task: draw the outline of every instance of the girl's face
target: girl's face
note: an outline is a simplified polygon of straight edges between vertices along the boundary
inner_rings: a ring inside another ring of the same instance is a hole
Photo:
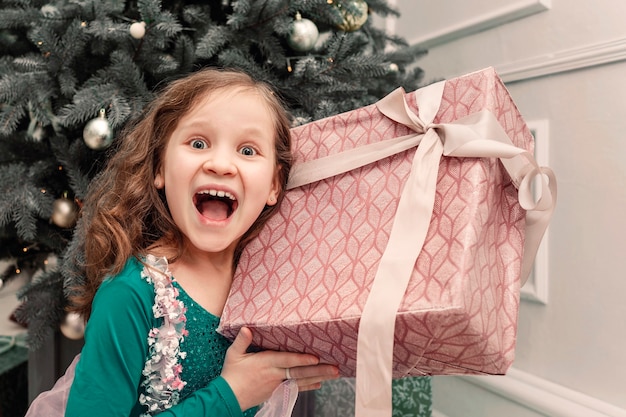
[[[191,249],[206,253],[232,252],[241,236],[250,228],[266,205],[275,205],[280,189],[278,181],[275,152],[273,115],[260,95],[251,89],[220,90],[198,103],[179,121],[168,142],[161,167],[155,178],[155,184],[164,188],[169,209],[174,221],[184,236]]]

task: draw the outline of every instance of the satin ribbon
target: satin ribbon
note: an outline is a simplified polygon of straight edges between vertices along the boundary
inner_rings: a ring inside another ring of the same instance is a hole
[[[416,91],[415,96],[420,114],[416,116],[406,103],[404,91],[400,88],[386,96],[376,104],[381,113],[393,120],[409,127],[415,133],[367,145],[296,165],[291,172],[288,188],[293,188],[341,174],[411,148],[417,146],[410,173],[402,192],[387,246],[382,256],[360,320],[357,345],[356,400],[355,409],[357,417],[390,417],[392,413],[392,394],[391,390],[395,318],[408,284],[418,256],[423,246],[432,215],[438,170],[442,155],[454,157],[492,157],[499,158],[517,188],[520,205],[526,210],[526,233],[521,275],[522,285],[530,274],[535,256],[552,214],[556,199],[556,178],[549,168],[538,166],[532,154],[514,145],[493,114],[486,110],[471,114],[449,123],[435,124],[433,121],[439,109],[445,85],[445,80]],[[532,187],[537,187],[537,199]]]
[[[273,392],[271,396],[260,408],[255,415],[255,417],[291,417],[298,395],[298,387],[296,379],[287,379],[280,384]]]

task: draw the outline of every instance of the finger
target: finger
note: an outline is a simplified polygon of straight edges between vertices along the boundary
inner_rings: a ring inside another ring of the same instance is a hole
[[[303,378],[296,379],[297,382],[299,387],[301,388],[303,387],[316,386],[320,384],[325,381],[330,380],[336,379],[339,377],[337,376],[317,376],[313,377]]]
[[[317,390],[321,388],[321,382],[319,382],[317,383],[304,386],[298,386],[298,388],[299,392],[303,392],[308,391]]]
[[[296,368],[301,368],[309,366],[315,366],[319,364],[319,358],[313,355],[307,354],[287,352],[276,352],[273,360],[276,366],[287,368]],[[293,373],[292,376],[293,379]]]
[[[338,367],[333,365],[327,364],[319,364],[321,365],[307,366],[303,366],[290,368],[289,372],[291,379],[298,379],[317,378],[318,381],[328,379],[333,379],[339,376],[339,371]]]
[[[245,327],[242,327],[236,337],[231,346],[231,348],[235,352],[242,354],[246,353],[248,348],[252,342],[252,335],[251,330]]]

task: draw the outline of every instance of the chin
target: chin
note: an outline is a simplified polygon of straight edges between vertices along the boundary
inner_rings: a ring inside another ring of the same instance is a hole
[[[236,244],[225,245],[221,239],[210,238],[212,241],[205,240],[197,242],[190,241],[188,243],[192,251],[197,252],[208,254],[228,253],[233,254]]]

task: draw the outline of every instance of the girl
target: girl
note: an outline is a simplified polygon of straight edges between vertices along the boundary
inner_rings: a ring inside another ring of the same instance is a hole
[[[230,288],[235,265],[244,245],[252,239],[272,214],[282,198],[291,163],[289,118],[270,87],[236,71],[206,69],[169,84],[146,110],[144,117],[122,135],[118,150],[92,184],[83,208],[85,284],[72,293],[72,309],[87,318],[85,343],[78,361],[66,408],[66,416],[133,416],[158,414],[162,416],[250,416],[284,379],[296,379],[300,390],[317,389],[322,381],[338,377],[337,367],[323,364],[311,355],[269,351],[248,353],[252,331],[243,328],[232,344],[215,331]]]

